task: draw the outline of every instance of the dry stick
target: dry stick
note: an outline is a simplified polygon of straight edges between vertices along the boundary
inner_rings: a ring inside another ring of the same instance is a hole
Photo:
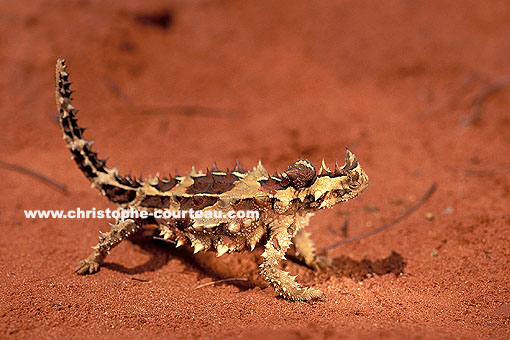
[[[404,214],[393,221],[389,223],[384,224],[369,231],[346,239],[326,247],[323,251],[326,251],[332,249],[341,245],[365,238],[369,236],[377,233],[394,226],[405,219],[409,216],[416,210],[427,200],[428,200],[437,188],[437,183],[434,183],[420,200],[413,206]]]
[[[195,116],[222,117],[234,117],[238,114],[233,110],[209,107],[197,105],[174,105],[172,106],[150,107],[143,106],[135,107],[137,111],[143,114],[149,115],[150,114],[158,115],[173,114],[180,114],[188,116]]]
[[[469,169],[464,171],[464,174],[468,176],[484,176],[497,174],[509,172],[510,168],[498,168],[498,169],[478,170],[473,169]]]
[[[510,85],[510,79],[504,79],[499,81],[495,82],[484,87],[474,99],[471,105],[475,107],[474,108],[472,115],[466,120],[465,125],[476,123],[480,121],[483,110],[484,102],[491,96],[495,94]]]
[[[133,102],[131,100],[119,87],[113,79],[107,78],[105,80],[105,84],[107,85],[114,95],[115,96],[121,100],[125,106],[133,106]]]
[[[7,163],[0,160],[0,167],[33,177],[50,186],[58,190],[65,195],[68,191],[66,185],[60,183],[44,175],[27,168],[14,164]]]
[[[465,97],[467,93],[473,85],[480,77],[478,74],[474,73],[469,75],[467,79],[466,79],[455,89],[451,92],[455,92],[451,95],[446,95],[441,98],[439,98],[430,104],[429,107],[422,111],[418,119],[423,119],[431,114],[438,112],[439,110],[448,109],[455,107],[460,103],[461,99]]]
[[[219,283],[233,281],[248,281],[248,279],[246,278],[226,278],[228,279],[223,279],[206,283],[199,285],[196,287],[194,288],[197,289],[202,288],[211,285],[215,285],[213,284]]]
[[[201,115],[202,116],[218,117],[223,116],[233,117],[237,116],[237,112],[235,110],[218,108],[196,105],[174,105],[157,107],[139,106],[134,105],[132,100],[120,88],[113,79],[106,78],[105,81],[106,86],[110,89],[113,94],[122,101],[124,105],[134,110],[140,114],[153,114],[157,115],[172,114],[181,114],[189,116]]]
[[[348,232],[349,218],[350,217],[346,216],[345,219],[343,226],[341,228],[342,233],[344,237],[346,237]]]

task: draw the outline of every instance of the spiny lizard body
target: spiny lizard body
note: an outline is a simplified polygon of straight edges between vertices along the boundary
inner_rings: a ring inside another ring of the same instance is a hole
[[[92,143],[83,138],[83,129],[78,126],[76,117],[77,111],[72,104],[69,77],[64,60],[58,58],[56,66],[56,102],[64,140],[78,166],[94,187],[120,208],[151,212],[163,210],[226,211],[254,210],[259,212],[258,218],[237,218],[219,217],[203,219],[181,218],[158,219],[150,218],[119,219],[106,234],[101,233],[99,243],[93,247],[92,254],[80,262],[75,271],[79,274],[91,274],[97,272],[109,252],[126,237],[136,232],[144,224],[154,224],[164,239],[175,242],[176,246],[190,244],[197,251],[215,250],[218,256],[235,251],[252,250],[259,244],[264,244],[263,261],[260,267],[261,273],[280,295],[290,300],[311,301],[324,298],[324,294],[318,289],[302,286],[295,281],[295,277],[277,267],[283,258],[293,243],[297,254],[309,266],[315,268],[330,264],[330,259],[315,255],[313,242],[305,228],[315,211],[330,207],[358,196],[368,186],[368,178],[353,154],[347,149],[345,165],[341,167],[336,164],[334,170],[330,170],[323,162],[318,173],[312,163],[303,159],[296,161],[280,174],[269,175],[260,162],[252,171],[246,171],[238,162],[232,170],[223,171],[214,166],[204,174],[193,169],[184,176],[165,178],[153,177],[143,180],[120,175],[116,168],[108,168],[105,161],[98,158],[91,148]]]

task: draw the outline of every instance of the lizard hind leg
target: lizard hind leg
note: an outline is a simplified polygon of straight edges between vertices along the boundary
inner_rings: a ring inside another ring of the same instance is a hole
[[[125,238],[137,231],[140,227],[133,219],[128,219],[123,221],[118,221],[115,225],[111,225],[111,230],[106,233],[101,233],[99,243],[93,247],[93,252],[86,258],[79,262],[79,263],[75,270],[76,273],[81,275],[90,274],[97,272],[104,261],[105,257],[109,254],[110,250],[116,246]]]
[[[290,300],[311,302],[317,300],[324,299],[324,295],[320,290],[309,287],[303,287],[295,281],[295,277],[284,271],[278,268],[279,261],[285,258],[285,254],[291,244],[291,237],[287,230],[288,224],[284,224],[280,222],[277,225],[271,226],[270,236],[265,246],[265,250],[262,255],[264,261],[260,267],[262,268],[261,273],[270,284],[281,296]]]

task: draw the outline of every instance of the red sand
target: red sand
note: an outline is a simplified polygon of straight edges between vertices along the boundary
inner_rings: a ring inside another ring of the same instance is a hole
[[[143,337],[249,339],[275,335],[279,338],[409,339],[468,338],[510,338],[510,213],[508,207],[510,195],[510,3],[506,1],[337,1],[296,1],[285,3],[270,1],[139,1],[0,1],[0,63],[1,161],[24,166],[65,184],[70,192],[65,195],[33,178],[1,167],[2,193],[0,200],[0,337],[19,338],[138,338]],[[215,258],[213,254],[190,255],[189,251],[177,251],[142,234],[116,247],[99,274],[80,278],[71,271],[97,241],[98,231],[109,228],[104,220],[26,220],[23,209],[114,208],[90,186],[69,157],[56,122],[53,72],[57,57],[68,58],[81,125],[90,127],[84,136],[96,142],[96,151],[124,173],[132,169],[135,174],[206,168],[216,161],[220,167],[231,167],[238,158],[244,166],[254,166],[260,158],[267,168],[283,169],[300,155],[318,164],[324,156],[328,165],[343,157],[346,145],[355,153],[372,181],[368,190],[358,199],[316,215],[310,227],[319,250],[344,238],[340,230],[348,215],[350,237],[396,218],[415,203],[433,182],[439,184],[436,193],[408,219],[384,232],[332,250],[327,255],[338,258],[336,272],[316,273],[289,260],[284,266],[303,282],[324,290],[328,300],[318,304],[292,303],[278,298],[257,273],[258,251]],[[402,275],[379,274],[359,282],[370,262],[387,258],[393,251],[401,257]],[[200,284],[228,278],[248,279],[197,288]]]

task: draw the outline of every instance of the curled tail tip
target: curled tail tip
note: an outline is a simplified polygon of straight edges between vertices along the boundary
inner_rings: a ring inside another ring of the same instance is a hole
[[[66,61],[66,59],[64,58],[57,58],[56,65],[61,67],[66,67],[65,63]]]
[[[57,77],[61,75],[68,75],[66,71],[67,66],[65,63],[66,59],[62,58],[57,58],[56,65],[56,71]]]

